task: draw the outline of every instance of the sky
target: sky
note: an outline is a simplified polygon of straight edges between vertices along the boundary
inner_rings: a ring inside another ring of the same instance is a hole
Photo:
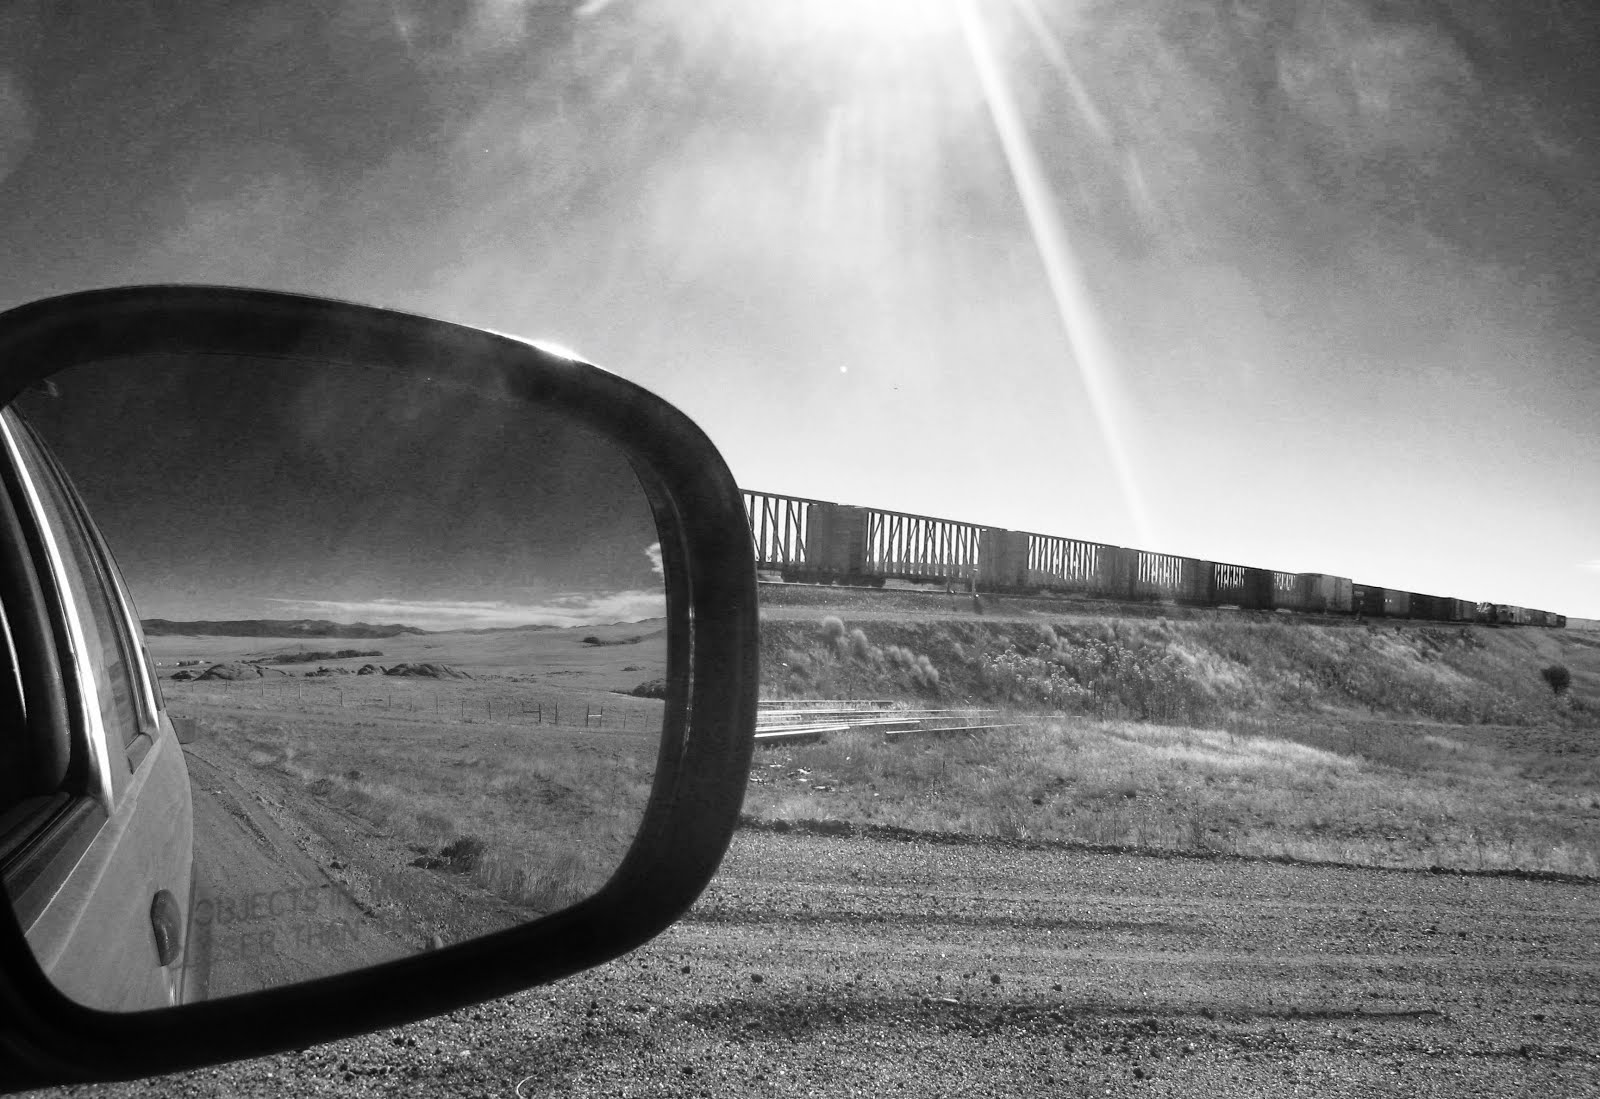
[[[559,342],[672,401],[705,428],[745,487],[1454,596],[1600,618],[1600,260],[1600,18],[1585,4],[1547,0],[1118,0],[505,0],[182,5],[12,3],[0,20],[0,308],[61,291],[132,282],[207,281],[331,294]]]

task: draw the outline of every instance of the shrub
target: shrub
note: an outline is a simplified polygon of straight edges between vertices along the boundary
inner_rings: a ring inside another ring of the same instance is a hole
[[[830,642],[837,643],[845,634],[845,626],[841,619],[835,616],[827,616],[822,620],[821,627],[824,638]]]
[[[873,659],[874,651],[866,635],[862,629],[858,628],[851,631],[849,635],[849,643],[851,655],[858,660],[865,662]]]
[[[1559,696],[1570,688],[1571,678],[1570,671],[1564,665],[1554,664],[1542,669],[1541,676],[1551,688],[1555,695]]]
[[[641,683],[628,692],[630,695],[639,697],[665,699],[667,695],[668,686],[665,679],[656,679]]]
[[[487,850],[487,845],[483,840],[475,836],[461,836],[441,848],[439,853],[453,871],[469,873],[475,869]]]

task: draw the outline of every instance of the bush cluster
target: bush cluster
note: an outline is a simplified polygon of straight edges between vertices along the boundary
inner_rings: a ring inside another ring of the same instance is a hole
[[[888,680],[898,680],[901,687],[908,686],[924,694],[936,694],[940,684],[940,673],[927,656],[900,645],[880,646],[872,643],[862,628],[848,629],[838,617],[828,616],[821,621],[822,645],[814,648],[786,650],[783,665],[789,670],[784,688],[791,694],[854,695],[859,692],[871,693],[895,689]]]
[[[980,675],[984,684],[994,693],[997,701],[1035,703],[1065,709],[1074,704],[1086,703],[1092,698],[1092,692],[1072,675],[1064,664],[1054,660],[1055,650],[1041,644],[1031,653],[1022,653],[1014,646],[1010,646],[1000,653],[985,653],[980,660]]]
[[[883,659],[910,678],[914,684],[926,690],[936,689],[939,684],[939,673],[926,655],[918,654],[903,646],[890,645],[881,650]]]
[[[823,637],[832,644],[838,657],[866,671],[881,672],[893,670],[901,673],[915,686],[926,691],[936,690],[939,683],[939,674],[928,657],[896,644],[882,647],[873,644],[861,628],[846,630],[840,619],[831,616],[823,620],[822,627]]]

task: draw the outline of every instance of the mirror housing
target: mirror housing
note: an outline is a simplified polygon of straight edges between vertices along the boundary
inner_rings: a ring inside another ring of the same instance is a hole
[[[69,1082],[142,1077],[296,1048],[414,1020],[567,976],[624,954],[658,934],[686,911],[713,875],[737,825],[752,750],[758,680],[755,575],[749,532],[738,487],[712,443],[685,415],[640,387],[590,365],[499,334],[373,307],[278,292],[199,286],[152,286],[90,291],[40,301],[0,314],[0,406],[58,371],[92,361],[184,354],[339,363],[434,376],[559,413],[613,443],[634,465],[658,525],[667,600],[669,659],[665,719],[655,779],[638,833],[614,876],[589,899],[520,927],[363,970],[236,997],[128,1015],[91,1010],[63,996],[42,972],[9,905],[0,917],[0,1086],[9,1090]]]

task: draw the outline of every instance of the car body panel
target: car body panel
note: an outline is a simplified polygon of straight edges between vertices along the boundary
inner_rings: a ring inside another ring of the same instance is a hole
[[[188,913],[193,845],[191,792],[182,750],[168,722],[162,732],[118,796],[117,805],[50,902],[26,933],[46,973],[63,993],[87,1005],[108,1010],[130,1010],[168,1006],[182,1001],[182,957],[169,967],[160,966],[150,910],[157,891],[170,891],[183,913]]]

